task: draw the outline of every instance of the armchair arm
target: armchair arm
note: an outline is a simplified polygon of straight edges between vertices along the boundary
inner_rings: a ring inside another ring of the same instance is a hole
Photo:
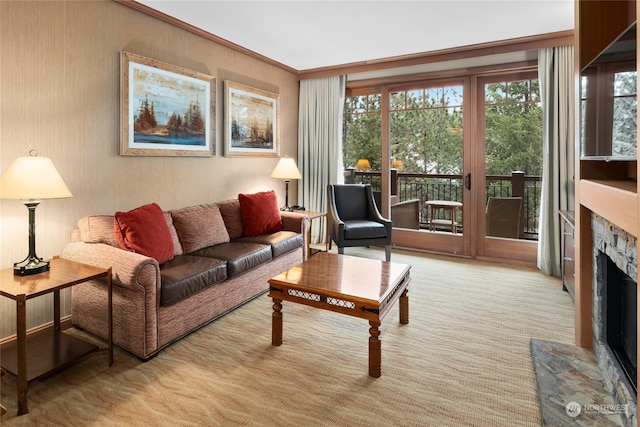
[[[379,211],[376,206],[371,185],[367,184],[366,187],[367,188],[366,192],[367,196],[368,210],[369,220],[381,223],[385,225],[390,232],[391,226],[391,220],[384,218]]]
[[[66,245],[62,253],[62,257],[74,261],[104,268],[112,267],[112,279],[115,285],[138,291],[141,286],[147,292],[159,294],[160,280],[159,265],[155,259],[139,254],[123,250],[106,244],[96,243],[73,242]]]
[[[336,207],[335,196],[333,188],[330,184],[327,188],[327,223],[328,233],[331,239],[337,243],[340,246],[342,240],[344,235],[344,228],[345,224],[340,218],[337,211]]]

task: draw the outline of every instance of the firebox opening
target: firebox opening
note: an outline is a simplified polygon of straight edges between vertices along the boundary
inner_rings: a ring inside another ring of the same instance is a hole
[[[615,356],[632,388],[637,396],[637,286],[636,282],[618,268],[610,258],[606,257],[608,261],[606,271],[606,341]]]

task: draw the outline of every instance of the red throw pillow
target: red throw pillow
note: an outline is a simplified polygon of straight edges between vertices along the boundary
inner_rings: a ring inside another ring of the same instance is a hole
[[[239,194],[238,196],[241,212],[245,236],[253,236],[282,230],[282,220],[275,192],[271,191],[252,194]]]
[[[127,212],[115,212],[114,226],[116,238],[120,247],[123,249],[141,254],[156,259],[159,265],[174,258],[174,250],[173,241],[163,212],[157,203],[152,203]]]

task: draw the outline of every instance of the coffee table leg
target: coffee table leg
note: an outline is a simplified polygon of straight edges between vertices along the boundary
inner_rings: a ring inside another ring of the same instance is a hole
[[[272,327],[272,346],[278,346],[282,344],[282,312],[281,314],[282,306],[282,300],[274,298],[273,299]]]
[[[401,295],[399,301],[400,323],[403,324],[409,324],[409,312],[408,293],[408,289],[405,289]]]
[[[379,337],[380,333],[379,329],[380,325],[380,321],[369,321],[370,326],[369,333],[370,331],[369,346],[369,375],[372,377],[377,378],[381,376],[381,342],[378,337]]]

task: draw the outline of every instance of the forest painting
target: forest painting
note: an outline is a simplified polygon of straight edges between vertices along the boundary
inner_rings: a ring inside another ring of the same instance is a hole
[[[225,156],[270,156],[275,157],[279,156],[279,142],[278,138],[279,122],[279,94],[272,93],[229,81],[225,81],[225,97],[226,103],[225,126],[226,137]]]
[[[123,131],[121,137],[121,155],[173,156],[212,156],[215,152],[214,127],[215,78],[207,75],[122,51],[122,115]]]

